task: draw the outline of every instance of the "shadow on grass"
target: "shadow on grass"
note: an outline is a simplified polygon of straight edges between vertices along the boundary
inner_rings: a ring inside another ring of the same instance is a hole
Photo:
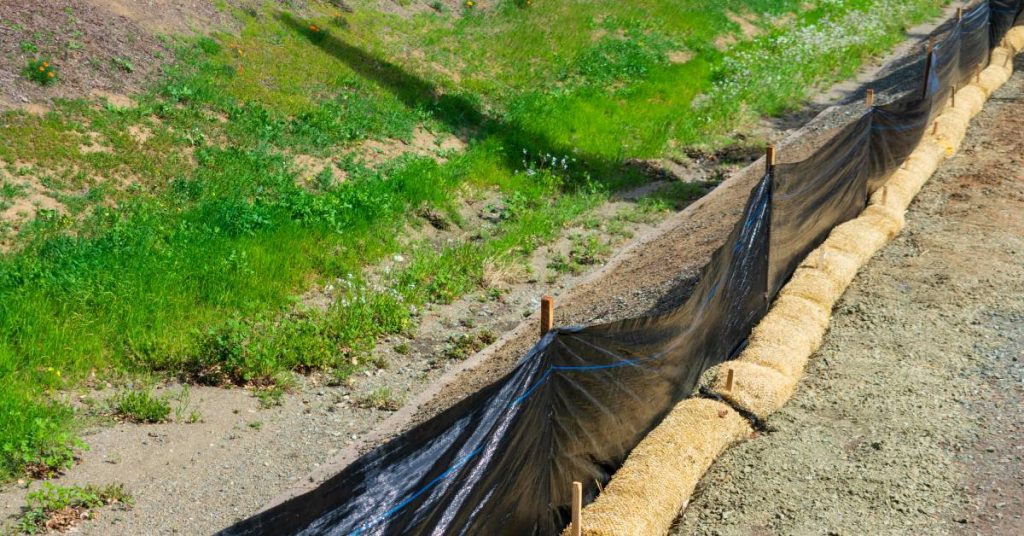
[[[480,104],[464,94],[451,94],[434,84],[409,72],[398,65],[364,50],[321,28],[315,30],[286,12],[278,12],[277,16],[284,24],[316,46],[348,65],[354,72],[388,90],[409,108],[425,110],[435,119],[441,122],[465,141],[491,138],[500,141],[505,165],[511,170],[521,166],[524,148],[533,156],[550,154],[558,157],[569,156],[577,159],[598,181],[610,179],[613,175],[629,172],[622,163],[590,155],[580,154],[576,148],[556,143],[543,133],[529,130],[518,124],[498,119],[483,112]]]

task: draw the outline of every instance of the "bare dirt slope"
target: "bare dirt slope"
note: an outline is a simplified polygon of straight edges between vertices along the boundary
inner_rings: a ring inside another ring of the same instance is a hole
[[[172,57],[171,40],[163,38],[173,35],[205,34],[219,29],[233,27],[237,21],[231,16],[230,9],[258,4],[258,0],[231,0],[220,2],[213,0],[5,0],[0,3],[0,109],[20,108],[33,113],[43,113],[53,98],[109,97],[113,101],[143,89]],[[27,62],[34,59],[46,59],[56,67],[60,82],[43,87],[28,80],[21,74]]]
[[[977,117],[958,156],[944,165],[911,206],[906,230],[865,268],[840,302],[828,336],[793,401],[770,421],[773,431],[728,451],[709,472],[672,534],[729,535],[798,534],[1024,534],[1024,184],[1024,116],[1021,101],[1024,96],[1024,61],[1017,60],[1017,73]]]

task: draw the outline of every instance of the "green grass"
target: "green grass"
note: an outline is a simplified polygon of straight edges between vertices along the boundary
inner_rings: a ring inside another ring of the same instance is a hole
[[[93,511],[98,508],[109,505],[119,505],[124,508],[130,507],[134,502],[130,493],[120,484],[113,484],[101,487],[91,485],[81,486],[58,486],[47,482],[39,489],[27,494],[26,504],[15,524],[16,531],[25,534],[48,533],[47,523],[52,521],[62,532],[95,515]]]
[[[383,411],[396,411],[401,408],[403,402],[402,398],[397,395],[388,387],[378,387],[357,401],[357,405],[360,407],[380,410]]]
[[[940,0],[725,1],[624,2],[569,0],[563,2],[505,3],[497,9],[401,17],[362,9],[344,18],[323,6],[310,21],[267,10],[240,14],[241,32],[177,41],[176,61],[134,107],[61,100],[43,117],[14,112],[0,116],[4,134],[0,157],[11,176],[34,180],[54,192],[66,211],[42,213],[14,236],[15,251],[0,256],[0,478],[19,475],[29,466],[66,467],[79,443],[75,438],[75,418],[58,393],[78,387],[89,374],[163,374],[205,384],[250,386],[265,405],[279,404],[294,371],[329,370],[339,380],[370,363],[379,336],[410,332],[423,308],[480,290],[487,265],[521,263],[617,190],[646,180],[621,164],[697,145],[714,148],[733,143],[728,134],[765,114],[779,114],[800,104],[813,87],[839,79],[902,37],[901,29],[935,12]],[[458,200],[481,191],[497,191],[501,198],[501,220],[466,241],[439,248],[401,238],[422,212],[458,222]],[[371,167],[363,164],[357,149],[366,139],[412,139],[416,128],[469,139],[469,149],[442,162],[408,154]],[[326,311],[301,308],[301,293],[315,284],[341,281],[345,288]],[[766,33],[723,50],[714,43],[721,35],[741,36],[728,11],[759,19]],[[299,156],[320,158],[346,180],[301,179]],[[573,262],[597,262],[609,253],[603,243],[574,244]],[[381,279],[366,270],[400,250],[408,261]],[[655,199],[607,226],[649,217],[671,201]],[[140,416],[160,416],[152,400],[140,402]],[[795,18],[776,28],[770,22],[796,10]],[[20,195],[4,183],[3,199]],[[674,200],[695,194],[673,190]]]
[[[49,59],[35,59],[27,62],[26,66],[23,70],[23,76],[42,86],[53,84],[59,81],[58,72],[55,66],[51,64]]]
[[[547,267],[557,273],[568,273],[574,275],[582,273],[586,267],[603,262],[611,252],[611,245],[593,234],[577,234],[570,237],[570,250],[567,256],[560,253],[553,255]]]
[[[159,423],[167,421],[171,413],[171,406],[167,399],[163,397],[155,396],[150,390],[127,390],[116,395],[113,400],[113,408],[121,418],[138,423]]]
[[[442,353],[443,357],[450,360],[460,361],[465,359],[497,340],[497,335],[489,330],[483,330],[478,332],[454,335],[450,337]]]

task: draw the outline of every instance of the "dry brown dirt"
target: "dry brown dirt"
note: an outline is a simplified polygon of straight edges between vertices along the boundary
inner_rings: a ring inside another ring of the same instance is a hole
[[[227,10],[259,3],[258,0],[228,0],[220,3],[213,0],[5,0],[0,3],[0,110],[18,108],[37,114],[45,113],[48,104],[55,98],[83,98],[89,96],[104,96],[114,102],[142,89],[160,72],[160,67],[172,59],[173,53],[160,36],[206,33],[235,26],[237,22]],[[43,87],[28,80],[21,74],[27,62],[35,58],[48,59],[58,71],[59,82]]]

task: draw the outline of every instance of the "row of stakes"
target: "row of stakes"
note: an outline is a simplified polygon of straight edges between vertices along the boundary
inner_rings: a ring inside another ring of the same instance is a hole
[[[572,481],[572,494],[570,536],[582,536],[582,500],[583,484],[578,481]],[[544,337],[554,326],[554,298],[545,295],[541,298],[540,321],[540,335]],[[776,163],[776,149],[774,144],[767,146],[765,158],[766,164],[766,171],[770,173],[774,170]],[[728,367],[725,388],[725,393],[731,392],[734,382],[734,369]],[[875,94],[873,88],[867,88],[865,97],[866,105],[869,109],[874,106]],[[931,36],[927,45],[928,63],[928,71],[931,67],[930,60],[936,38]],[[955,107],[955,99],[956,89],[955,85],[951,87],[950,106]],[[957,20],[962,19],[964,9],[960,8],[957,13]],[[980,67],[975,73],[975,80],[980,81]],[[937,132],[937,122],[933,129],[933,134]],[[927,86],[927,73],[925,78]]]

